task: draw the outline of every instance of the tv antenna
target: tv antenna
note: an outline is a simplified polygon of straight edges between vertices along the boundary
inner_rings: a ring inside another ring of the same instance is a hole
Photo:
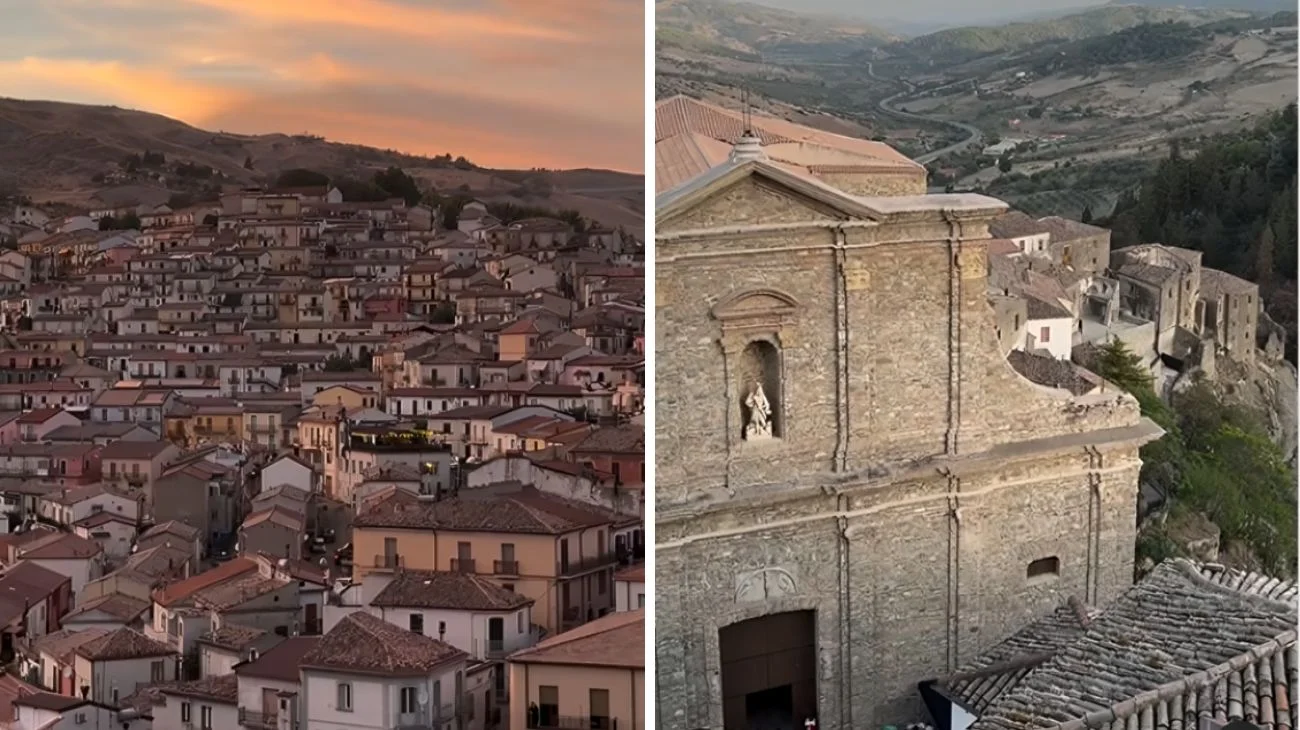
[[[747,137],[752,136],[752,107],[749,87],[746,85],[742,87],[742,114],[743,136]]]

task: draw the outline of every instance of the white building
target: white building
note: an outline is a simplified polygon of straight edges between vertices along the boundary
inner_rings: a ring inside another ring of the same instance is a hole
[[[466,653],[444,642],[416,634],[360,610],[339,621],[301,660],[302,693],[298,696],[303,726],[315,730],[386,730],[396,727],[420,727],[435,730],[452,730],[462,709],[467,661]]]
[[[645,590],[644,573],[645,567],[643,563],[630,566],[616,572],[614,577],[615,595],[615,612],[621,612],[631,611],[645,608]]]
[[[160,690],[165,699],[165,704],[154,706],[152,710],[153,720],[151,730],[215,730],[239,727],[237,696],[237,680],[233,673],[165,686]]]

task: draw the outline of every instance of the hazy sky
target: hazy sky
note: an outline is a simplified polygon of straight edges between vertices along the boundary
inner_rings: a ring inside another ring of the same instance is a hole
[[[115,105],[160,113],[202,128],[242,133],[313,133],[332,139],[416,153],[464,155],[478,164],[499,167],[596,167],[641,172],[644,154],[644,4],[640,0],[0,0],[0,96]]]

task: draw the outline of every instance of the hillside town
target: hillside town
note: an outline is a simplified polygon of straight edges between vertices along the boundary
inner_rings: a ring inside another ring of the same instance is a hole
[[[109,206],[69,214],[23,203],[0,215],[0,372],[0,724],[8,730],[81,726],[133,730],[373,728],[443,730],[639,727],[644,711],[644,243],[620,230],[546,217],[501,220],[490,203],[471,201],[452,220],[434,206],[346,200],[336,187],[229,190],[219,200],[175,210],[164,204]]]

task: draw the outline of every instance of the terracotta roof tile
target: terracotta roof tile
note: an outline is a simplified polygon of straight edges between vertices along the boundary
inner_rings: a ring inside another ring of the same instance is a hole
[[[200,591],[224,581],[249,572],[259,570],[258,564],[253,560],[246,558],[236,558],[216,567],[172,584],[162,590],[155,592],[154,598],[160,605],[168,606],[190,598]]]
[[[595,506],[541,492],[532,487],[525,487],[512,494],[478,494],[473,490],[463,490],[458,496],[440,501],[428,502],[411,499],[395,494],[373,505],[370,510],[357,517],[354,523],[356,527],[386,527],[416,529],[435,529],[537,534],[562,534],[586,527],[620,522],[623,516]]]
[[[171,647],[154,640],[131,628],[123,627],[84,644],[76,649],[76,654],[92,661],[110,661],[142,658],[172,656],[178,653]]]
[[[321,640],[319,636],[296,636],[284,640],[251,662],[239,665],[235,669],[236,675],[275,680],[295,684],[300,681],[300,666],[305,656],[316,647]]]
[[[206,677],[198,680],[173,683],[155,686],[162,694],[210,700],[227,704],[236,704],[238,700],[238,679],[234,673]]]
[[[503,588],[486,578],[475,575],[452,572],[407,570],[399,573],[371,600],[371,606],[479,611],[508,611],[532,604],[534,600]]]
[[[300,666],[304,669],[317,669],[401,676],[424,675],[441,665],[464,659],[467,655],[449,644],[403,629],[365,612],[357,611],[346,616],[303,656]]]
[[[644,608],[633,611],[613,613],[547,639],[534,646],[511,655],[508,661],[522,663],[538,663],[631,668],[645,668]]]

